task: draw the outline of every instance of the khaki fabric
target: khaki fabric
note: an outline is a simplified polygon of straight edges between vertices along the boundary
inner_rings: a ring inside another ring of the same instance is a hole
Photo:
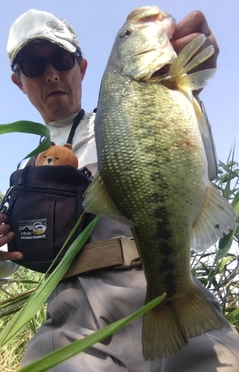
[[[139,309],[144,303],[146,287],[144,274],[141,267],[136,267],[131,269],[123,270],[106,269],[66,279],[60,283],[49,298],[47,314],[47,321],[42,325],[34,338],[30,341],[23,359],[22,365],[24,366],[47,354],[76,340],[81,339],[95,331]],[[141,333],[142,329],[142,318],[138,319],[102,342],[95,345],[83,353],[77,355],[52,369],[51,372],[114,372],[118,371],[139,372],[239,372],[239,335],[225,319],[220,312],[219,306],[213,295],[202,286],[200,282],[196,281],[197,285],[201,288],[212,304],[217,308],[223,323],[223,327],[220,331],[216,331],[191,339],[186,347],[176,355],[164,359],[151,362],[145,361],[142,355]],[[121,225],[108,219],[101,219],[97,228],[91,237],[90,242],[121,235],[129,235],[129,230]]]
[[[109,270],[68,279],[60,283],[52,295],[49,301],[47,320],[29,344],[23,360],[23,366],[59,348],[84,337],[112,322],[129,314],[143,305],[145,293],[145,280],[143,271],[139,267],[123,271]],[[102,342],[95,345],[84,353],[79,354],[51,370],[51,372],[74,372],[78,371],[87,372],[123,371],[138,372],[239,372],[239,337],[227,321],[220,315],[224,323],[223,329],[190,340],[188,345],[184,349],[174,356],[152,362],[146,362],[142,355],[141,337],[142,319],[138,319]],[[213,304],[217,304],[214,298],[204,290]]]

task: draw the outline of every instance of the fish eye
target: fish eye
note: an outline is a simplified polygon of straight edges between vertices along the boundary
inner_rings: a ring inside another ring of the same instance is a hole
[[[124,30],[123,29],[122,33],[119,34],[119,38],[125,38],[129,37],[132,33],[132,31],[128,29]]]

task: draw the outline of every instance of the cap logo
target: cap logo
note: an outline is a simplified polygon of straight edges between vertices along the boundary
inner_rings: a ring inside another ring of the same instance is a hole
[[[48,23],[47,21],[47,26],[54,31],[63,32],[64,32],[64,26],[59,25],[59,23],[53,21],[49,21]]]

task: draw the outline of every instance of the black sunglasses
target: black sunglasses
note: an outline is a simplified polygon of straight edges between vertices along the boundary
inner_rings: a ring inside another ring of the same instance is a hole
[[[38,56],[34,56],[26,58],[16,62],[12,66],[12,70],[15,72],[20,68],[23,74],[28,77],[33,78],[41,76],[44,72],[48,63],[54,68],[58,71],[66,71],[70,70],[74,67],[76,58],[80,60],[81,56],[79,52],[71,53],[67,51],[61,51],[55,53],[49,57],[45,58]]]

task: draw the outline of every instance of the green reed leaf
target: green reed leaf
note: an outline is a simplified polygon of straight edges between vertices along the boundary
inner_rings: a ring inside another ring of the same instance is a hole
[[[38,123],[30,121],[26,121],[22,120],[23,121],[18,121],[8,124],[0,124],[0,134],[5,134],[15,132],[34,134],[39,135],[44,138],[37,148],[24,157],[22,160],[29,158],[32,156],[36,155],[43,151],[44,151],[49,148],[51,144],[49,128],[45,125]],[[22,161],[17,165],[17,169],[19,168]]]

